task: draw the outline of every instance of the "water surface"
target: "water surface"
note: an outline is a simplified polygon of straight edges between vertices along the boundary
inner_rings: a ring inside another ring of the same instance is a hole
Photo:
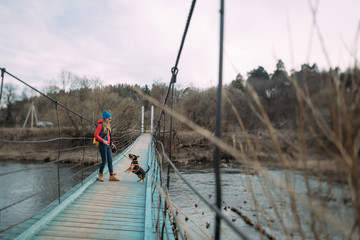
[[[58,181],[58,164],[54,163],[32,162],[28,161],[24,162],[12,160],[0,160],[0,209],[10,206],[0,212],[0,237],[2,237],[10,231],[3,231],[35,215],[52,202],[58,199],[60,190],[60,195],[62,195],[81,182],[82,177],[81,166],[76,166],[69,164],[59,164],[60,184]],[[84,170],[83,175],[85,179],[99,167],[94,166]],[[88,166],[83,167],[87,168]]]

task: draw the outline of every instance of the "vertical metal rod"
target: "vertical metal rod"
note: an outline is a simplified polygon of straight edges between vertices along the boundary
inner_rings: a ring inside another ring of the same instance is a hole
[[[151,136],[153,136],[153,130],[154,126],[153,126],[154,112],[154,107],[152,104],[151,109],[151,126],[150,124],[151,128],[150,126],[151,132]]]
[[[163,123],[164,121],[163,128],[163,141],[165,144],[165,135],[166,123],[165,125],[166,121],[165,112],[163,112]],[[163,240],[164,234],[165,225],[165,221],[163,221],[162,230],[161,236],[161,240]],[[166,216],[166,212],[167,204],[165,200],[164,203],[164,210],[163,215]],[[163,159],[164,162],[164,155],[162,159]]]
[[[221,139],[221,127],[222,105],[222,86],[223,64],[223,50],[224,28],[224,0],[220,0],[220,35],[219,58],[219,76],[217,92],[216,116],[216,123],[215,136]],[[214,157],[214,165],[216,185],[216,205],[220,210],[221,208],[222,195],[221,188],[220,164],[220,150],[218,146],[215,146]],[[220,233],[221,217],[216,213],[215,237],[216,240],[220,239]]]
[[[172,145],[173,127],[173,118],[171,114],[170,118],[170,122],[169,141],[169,159],[172,160]],[[173,113],[174,103],[174,84],[173,82],[171,89],[171,110]],[[169,191],[170,177],[170,164],[168,164],[167,179],[167,188]]]
[[[34,107],[33,102],[30,108],[31,110],[31,130],[33,128],[33,124],[34,112]]]
[[[1,81],[0,96],[0,107],[1,109],[1,104],[2,96],[3,88],[4,74],[6,71],[6,69],[5,68],[1,68],[1,76],[2,80]]]
[[[163,189],[163,164],[164,156],[160,159],[162,160],[158,163],[160,164],[159,169],[160,184],[160,188]],[[161,208],[162,204],[162,196],[160,190],[159,192],[159,204],[158,202],[159,210],[159,217],[160,219],[160,213],[162,217],[163,214],[164,216],[164,213],[160,211],[163,209]],[[158,231],[160,235],[159,236],[163,236],[164,232],[164,228],[165,226],[163,223],[163,227],[161,233]],[[159,228],[160,230],[160,224],[161,224],[159,219]],[[159,128],[159,136],[160,134],[161,128],[160,130]],[[163,222],[165,221],[163,218]],[[162,240],[163,237],[161,237]]]
[[[58,124],[59,138],[58,152],[57,165],[58,184],[58,201],[60,205],[61,201],[60,196],[61,198],[60,189],[60,164],[59,159],[60,161],[61,145],[61,134],[60,121],[58,111],[58,104],[59,103],[55,102],[55,106],[56,110]]]
[[[165,133],[166,126],[165,122],[166,124],[165,120],[166,122],[165,115],[165,111],[163,114],[163,123],[164,121],[163,128],[163,141],[165,144]]]
[[[169,137],[169,159],[172,160],[172,148],[173,124],[173,118],[171,114],[170,118]],[[171,111],[175,110],[174,109],[174,83],[173,81],[171,88]],[[167,173],[167,190],[169,190],[170,180],[170,164],[168,164]],[[165,202],[164,219],[166,219],[166,216],[168,207],[166,201]],[[165,220],[164,223],[165,225]]]
[[[83,117],[81,117],[82,130],[83,142],[83,148],[82,146],[83,150],[82,165],[81,181],[81,185],[83,185],[84,175],[84,168],[85,152],[85,141],[84,128]]]
[[[162,141],[165,145],[165,134],[166,126],[166,122],[165,111],[163,114],[163,136]],[[164,166],[164,156],[162,159],[162,166]],[[163,172],[163,169],[162,170]]]
[[[142,106],[141,111],[142,109],[141,122],[141,133],[144,133],[144,106]]]

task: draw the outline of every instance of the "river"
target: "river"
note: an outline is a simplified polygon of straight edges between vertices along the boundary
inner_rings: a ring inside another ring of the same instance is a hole
[[[311,214],[304,203],[298,201],[297,211],[301,217],[301,225],[305,235],[301,235],[297,228],[298,224],[294,220],[294,216],[290,210],[289,197],[285,191],[276,189],[281,185],[275,181],[284,183],[286,179],[285,172],[277,169],[271,169],[266,172],[274,181],[271,185],[269,179],[251,170],[244,171],[241,166],[221,167],[222,191],[222,211],[232,222],[238,228],[251,239],[261,239],[259,232],[249,225],[236,213],[230,210],[231,206],[237,208],[252,221],[261,223],[266,232],[277,239],[288,239],[284,235],[284,228],[279,219],[285,223],[285,231],[292,235],[294,239],[313,239],[314,235],[311,230]],[[50,203],[56,200],[58,196],[57,185],[57,164],[47,164],[34,162],[30,163],[1,160],[0,165],[0,209],[35,194],[35,196],[2,211],[0,217],[0,237],[5,235],[3,230],[38,213]],[[208,239],[214,237],[214,214],[180,179],[172,170],[170,177],[170,200],[180,208],[178,215],[179,224],[186,228],[186,236],[190,239]],[[181,167],[180,172],[196,189],[200,193],[211,203],[215,203],[215,183],[213,170],[210,166],[202,165]],[[327,203],[327,207],[336,209],[336,216],[341,219],[352,219],[351,209],[348,205],[340,203],[346,194],[346,189],[334,186],[329,188],[326,183],[312,177],[309,182],[315,195],[314,199],[321,199],[324,195],[329,196],[329,192],[332,200]],[[61,195],[68,191],[81,181],[80,167],[75,167],[69,164],[62,164],[60,169],[61,183]],[[303,174],[299,172],[291,172],[291,178],[286,180],[292,182],[295,191],[306,196],[307,190]],[[222,221],[221,230],[222,239],[240,239],[237,235]],[[340,237],[337,232],[332,230],[330,226],[321,226],[326,239],[336,239]],[[95,171],[99,167],[95,166],[84,172],[84,178]],[[257,207],[253,202],[256,197]],[[10,172],[14,173],[4,175]]]
[[[38,213],[52,202],[58,199],[58,176],[57,172],[58,166],[54,163],[27,162],[4,160],[0,160],[0,210],[19,201],[21,202],[5,209],[0,212],[0,238],[7,234],[4,230]],[[68,164],[60,164],[60,193],[62,195],[81,182],[82,173],[81,172],[81,166],[75,166]],[[98,167],[94,166],[87,169],[83,172],[85,178],[95,171]],[[5,173],[12,173],[5,175]],[[20,200],[27,199],[22,201]]]
[[[349,203],[344,203],[343,199],[349,199],[348,190],[343,187],[329,184],[314,176],[309,176],[307,181],[302,171],[287,171],[276,169],[269,169],[259,174],[252,169],[245,169],[241,166],[221,167],[222,195],[222,213],[227,216],[238,229],[251,239],[267,239],[270,235],[276,239],[342,239],[350,234],[355,215],[353,209]],[[177,214],[181,225],[185,226],[187,236],[191,239],[208,239],[213,237],[215,229],[214,214],[206,204],[186,186],[175,173],[171,173],[170,192],[171,200],[182,210]],[[187,179],[194,188],[211,203],[215,204],[215,181],[213,169],[209,166],[188,166],[180,169],[181,174]],[[255,228],[246,223],[238,214],[231,210],[232,206],[239,209],[243,215],[254,223],[260,223],[267,236],[258,232]],[[241,239],[222,221],[221,233],[222,239]],[[292,201],[289,192],[296,193]],[[352,237],[357,240],[356,232]],[[310,199],[308,192],[313,192]],[[318,211],[318,216],[312,213]],[[205,228],[208,222],[210,228]],[[290,191],[286,188],[291,185]],[[341,236],[342,232],[347,234]],[[311,203],[313,208],[309,207]],[[200,226],[202,230],[196,227]]]

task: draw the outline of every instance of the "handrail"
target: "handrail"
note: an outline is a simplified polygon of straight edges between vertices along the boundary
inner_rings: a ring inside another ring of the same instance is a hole
[[[183,181],[199,198],[223,220],[227,223],[229,227],[230,227],[243,239],[249,239],[246,235],[237,228],[227,216],[225,216],[217,206],[212,204],[201,195],[195,188],[180,172],[176,167],[174,164],[166,154],[164,150],[164,146],[162,142],[157,140],[156,141],[161,145],[162,149],[162,153],[164,157],[165,158],[166,158],[169,164],[176,173]],[[166,197],[169,198],[169,196]]]

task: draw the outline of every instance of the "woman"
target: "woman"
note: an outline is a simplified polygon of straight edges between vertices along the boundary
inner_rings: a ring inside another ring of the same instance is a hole
[[[112,117],[110,113],[105,110],[102,115],[102,119],[100,119],[97,123],[97,127],[94,136],[99,142],[99,151],[101,155],[102,160],[99,171],[99,176],[98,180],[102,182],[104,181],[103,176],[103,171],[106,164],[107,162],[108,166],[110,175],[109,181],[120,181],[119,179],[115,177],[115,173],[113,172],[112,157],[112,152],[111,148],[115,148],[116,147],[113,143],[111,137],[111,128],[110,124],[111,118]]]

